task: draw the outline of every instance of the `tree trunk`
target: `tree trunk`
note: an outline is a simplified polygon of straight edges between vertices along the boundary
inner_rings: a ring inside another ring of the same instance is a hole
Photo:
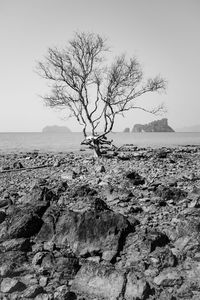
[[[100,157],[102,155],[99,144],[94,145],[94,149],[93,147],[94,151],[94,157]]]

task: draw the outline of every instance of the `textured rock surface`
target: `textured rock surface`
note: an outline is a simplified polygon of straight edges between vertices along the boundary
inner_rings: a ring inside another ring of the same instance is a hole
[[[111,299],[116,300],[179,300],[200,299],[200,256],[199,252],[200,236],[200,147],[192,146],[173,148],[147,149],[126,145],[117,154],[95,160],[87,152],[83,155],[70,153],[51,154],[34,152],[30,153],[0,155],[0,181],[0,299],[17,300],[23,299],[52,300],[76,299],[99,300]],[[20,162],[24,168],[18,168],[12,171],[14,162]],[[53,167],[41,168],[50,164]],[[40,168],[31,170],[35,166]]]
[[[80,295],[80,293],[87,296],[101,297],[112,300],[116,299],[119,297],[123,287],[124,281],[124,277],[123,273],[113,268],[113,266],[108,266],[100,265],[91,262],[84,265],[77,274],[73,282],[72,286],[72,290],[77,291]]]

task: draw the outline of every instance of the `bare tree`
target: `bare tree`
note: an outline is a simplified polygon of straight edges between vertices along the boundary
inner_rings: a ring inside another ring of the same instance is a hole
[[[37,66],[38,71],[41,76],[50,82],[51,90],[50,94],[43,97],[48,107],[56,108],[68,108],[70,115],[76,118],[79,123],[83,126],[83,133],[85,138],[83,143],[88,144],[94,149],[97,156],[101,156],[101,145],[110,143],[105,136],[112,131],[116,117],[132,109],[140,109],[155,114],[160,111],[163,107],[162,105],[151,110],[149,110],[142,106],[138,105],[138,97],[149,92],[161,91],[165,89],[165,82],[162,78],[158,76],[152,79],[148,79],[144,84],[143,79],[143,73],[140,65],[136,58],[127,59],[124,55],[116,57],[110,66],[105,66],[105,60],[104,56],[109,50],[105,39],[98,35],[90,33],[76,33],[74,37],[65,49],[49,48],[48,53],[43,62],[39,62]]]

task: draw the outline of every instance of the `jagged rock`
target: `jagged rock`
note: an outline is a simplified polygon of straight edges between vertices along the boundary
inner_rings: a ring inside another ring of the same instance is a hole
[[[92,200],[91,205],[91,209],[92,209],[97,212],[103,211],[108,210],[106,211],[110,210],[106,203],[101,199],[100,198],[96,198]]]
[[[100,173],[104,173],[106,170],[104,165],[99,165],[101,166],[97,166],[95,170],[98,174],[98,171]]]
[[[32,265],[35,266],[37,265],[41,265],[42,261],[43,258],[45,254],[43,253],[45,252],[37,252],[34,256],[32,260]]]
[[[154,283],[159,286],[169,287],[172,286],[176,286],[174,285],[180,286],[183,282],[183,277],[175,270],[171,268],[170,268],[162,271],[159,275],[154,278]]]
[[[117,254],[122,246],[128,232],[133,229],[130,225],[127,219],[123,215],[114,213],[113,211],[109,211],[105,210],[101,211],[94,211],[92,210],[81,213],[67,210],[60,216],[56,225],[56,236],[55,240],[56,244],[63,247],[69,244],[74,253],[75,253],[79,256],[83,256],[86,257],[95,255],[104,256],[108,260],[112,260]]]
[[[37,275],[32,274],[29,274],[25,275],[20,277],[20,278],[23,284],[25,284],[27,286],[34,286],[38,284],[38,280],[36,276]]]
[[[151,290],[150,286],[146,280],[144,278],[138,279],[134,272],[129,272],[127,276],[127,282],[125,288],[125,293],[124,298],[127,300],[137,299],[140,300],[147,299],[150,294],[151,294]]]
[[[6,293],[12,293],[16,291],[22,291],[24,290],[26,286],[21,282],[17,279],[13,278],[4,278],[1,283],[0,290],[1,288],[1,292]]]
[[[141,185],[145,183],[145,179],[141,176],[135,171],[129,171],[126,173],[126,177],[131,180],[131,181],[133,184],[134,185]]]
[[[174,132],[174,131],[168,124],[168,120],[165,118],[163,118],[163,119],[155,121],[152,122],[144,125],[139,124],[135,124],[133,128],[132,132]]]
[[[145,242],[148,246],[151,253],[152,252],[158,247],[163,247],[169,243],[170,241],[167,235],[164,233],[157,231],[149,231],[145,237]]]
[[[48,281],[48,277],[44,276],[41,276],[39,280],[39,285],[43,287],[45,287],[47,285]]]
[[[158,247],[151,255],[150,257],[150,261],[154,268],[155,267],[159,269],[159,270],[170,267],[174,267],[175,266],[177,262],[177,258],[176,257],[173,253],[169,247],[166,247],[162,248]]]
[[[88,184],[80,186],[78,188],[77,187],[73,195],[74,197],[78,197],[93,196],[97,195],[97,191],[91,188],[90,187]]]
[[[44,290],[43,287],[42,287],[37,284],[32,286],[31,286],[26,289],[23,293],[23,297],[26,298],[31,298],[31,299],[36,297],[39,294],[43,293]]]
[[[14,277],[18,272],[22,273],[27,270],[27,256],[25,252],[17,251],[9,251],[5,252],[0,252],[0,259],[1,265],[0,272],[2,276],[3,277]]]
[[[93,262],[90,262],[83,265],[77,274],[72,284],[71,289],[79,294],[89,296],[97,297],[101,297],[106,299],[113,300],[119,299],[120,294],[121,294],[124,282],[124,275],[121,271],[117,270],[112,266],[100,265]]]
[[[66,171],[62,173],[61,174],[60,176],[62,180],[71,180],[75,179],[78,175],[74,170],[70,170]]]
[[[77,295],[73,292],[70,292],[70,291],[66,293],[64,297],[65,297],[65,300],[76,300],[77,299]]]
[[[0,211],[0,225],[6,218],[6,213],[4,211]]]
[[[0,208],[4,208],[10,205],[11,203],[10,199],[3,199],[1,200],[0,198]]]
[[[23,198],[21,202],[24,204],[28,203],[31,204],[35,204],[35,206],[37,202],[43,202],[50,203],[50,201],[52,201],[56,200],[57,197],[56,196],[53,192],[46,187],[44,186],[42,186],[42,184],[37,182],[33,187],[30,192],[26,194]]]
[[[188,193],[180,189],[175,187],[172,187],[161,185],[160,184],[156,190],[156,194],[164,200],[170,200],[172,199],[176,201],[180,200],[186,197]]]
[[[13,169],[20,169],[24,168],[24,167],[20,161],[17,161],[13,163]]]
[[[53,194],[54,193],[50,192],[50,198],[48,198],[49,194],[49,190],[48,189],[44,189],[38,188],[40,189],[36,189],[36,197],[30,194],[28,197],[29,198],[28,205],[23,208],[16,211],[17,212],[14,211],[10,221],[11,225],[8,230],[8,234],[11,239],[16,238],[29,238],[37,234],[42,226],[43,222],[41,218],[49,206],[50,204],[50,200]]]
[[[31,250],[31,246],[30,241],[29,239],[21,238],[17,239],[13,239],[5,241],[1,244],[1,246],[4,252],[11,251],[22,251],[27,252]]]
[[[60,215],[60,211],[59,208],[55,207],[49,207],[44,214],[42,218],[43,222],[42,228],[41,229],[37,235],[35,240],[37,241],[35,242],[49,242],[52,240],[53,243],[54,233],[55,235],[56,222],[58,219]]]
[[[79,259],[74,255],[70,254],[67,256],[63,256],[56,258],[55,262],[56,270],[56,271],[61,273],[62,274],[60,280],[64,280],[64,281],[68,280],[73,279],[76,274],[80,268],[79,261]]]
[[[18,238],[29,238],[37,234],[42,226],[43,222],[41,218],[38,215],[30,213],[30,214],[21,215],[23,214],[16,216],[11,225],[8,231],[8,234],[11,239]]]

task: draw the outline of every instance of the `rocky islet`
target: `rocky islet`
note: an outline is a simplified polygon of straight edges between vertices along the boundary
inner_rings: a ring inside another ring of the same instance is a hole
[[[90,153],[41,153],[37,151],[27,153],[9,154],[1,154],[0,159],[0,280],[0,299],[115,299],[171,299],[200,299],[200,249],[199,245],[200,217],[200,147],[194,146],[155,149],[149,148],[138,148],[132,145],[126,145],[116,152],[95,160]]]

